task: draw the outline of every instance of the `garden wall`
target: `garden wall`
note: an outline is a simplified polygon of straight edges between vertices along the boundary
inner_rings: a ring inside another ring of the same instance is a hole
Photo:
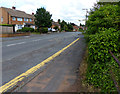
[[[13,33],[13,27],[11,26],[0,26],[0,34],[4,34]]]

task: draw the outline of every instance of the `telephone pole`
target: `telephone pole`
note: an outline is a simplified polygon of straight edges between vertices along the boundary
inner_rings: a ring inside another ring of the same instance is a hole
[[[81,9],[86,11],[85,20],[85,30],[87,30],[86,24],[87,18],[88,9],[84,8],[86,9]]]

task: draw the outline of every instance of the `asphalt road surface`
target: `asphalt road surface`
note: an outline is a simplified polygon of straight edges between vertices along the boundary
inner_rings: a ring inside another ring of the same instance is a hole
[[[34,66],[38,64],[44,60],[60,50],[72,42],[79,37],[80,39],[79,41],[74,44],[66,50],[59,56],[57,57],[48,64],[38,76],[30,82],[24,87],[19,91],[22,92],[47,92],[53,92],[60,91],[66,88],[70,85],[72,85],[75,81],[77,76],[76,75],[76,71],[79,66],[80,63],[84,54],[85,47],[85,43],[84,36],[79,32],[67,32],[63,33],[56,33],[39,35],[35,35],[10,38],[3,38],[2,41],[2,81],[3,85],[19,75],[23,73]],[[51,62],[53,62],[55,63],[51,63]]]

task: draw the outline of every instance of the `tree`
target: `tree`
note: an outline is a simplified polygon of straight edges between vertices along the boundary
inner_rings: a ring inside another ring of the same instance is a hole
[[[80,23],[80,26],[85,26],[85,25]]]
[[[61,26],[61,30],[66,30],[64,29],[68,27],[66,27],[67,24],[68,23],[63,20],[60,24]]]
[[[69,23],[68,21],[68,23],[63,20],[61,22],[59,18],[58,21],[59,23],[60,21],[61,29],[62,30],[69,31],[73,31],[73,25],[72,24],[76,25],[73,23]]]
[[[52,15],[47,11],[46,10],[45,8],[40,8],[38,9],[37,10],[35,16],[35,24],[38,28],[39,31],[40,29],[40,28],[47,27],[51,27],[52,25],[52,18],[51,20]],[[40,31],[40,32],[41,32],[42,31]]]
[[[61,20],[59,18],[58,21],[59,25],[61,22]]]
[[[65,23],[64,28],[65,29],[63,30],[68,31],[68,27]]]
[[[73,31],[73,26],[69,23],[67,24],[68,30],[69,31]]]
[[[77,25],[73,23],[69,23],[73,26],[75,26]]]

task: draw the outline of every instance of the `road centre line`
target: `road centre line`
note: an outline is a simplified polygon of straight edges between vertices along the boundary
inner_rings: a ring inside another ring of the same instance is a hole
[[[5,45],[8,47],[17,45],[27,43],[25,42],[22,42],[18,43],[11,44]],[[34,42],[39,41],[44,39],[37,39],[35,40],[31,40]],[[63,37],[65,38],[69,37],[68,35],[67,37]],[[47,38],[45,39],[49,39],[51,38]],[[56,39],[56,38],[57,37],[53,38]],[[74,35],[74,34],[73,33],[73,35]],[[71,35],[70,34],[70,36],[71,36]],[[26,37],[27,37],[27,36],[26,35]]]
[[[78,41],[80,38],[77,38],[77,39],[62,49],[48,58],[43,61],[37,65],[31,68],[25,72],[15,78],[4,85],[0,87],[0,92],[3,93],[15,86],[16,86],[18,82],[23,80],[24,78],[29,76],[29,75],[34,73],[43,66],[47,63],[52,60],[60,54],[65,50]]]
[[[10,44],[6,45],[7,47],[14,46],[19,44],[23,44],[27,42],[22,42],[18,43]],[[38,39],[36,40],[32,40],[33,42],[42,40],[44,39]]]
[[[27,38],[31,36],[25,36]]]
[[[42,40],[44,39],[39,39],[35,40],[31,40],[33,41],[37,41]]]
[[[27,43],[25,42],[19,42],[21,43],[17,43],[6,45],[7,47],[16,45],[21,44]]]
[[[7,47],[12,46],[18,45],[19,44],[23,44],[27,42],[19,42],[21,43],[17,43],[6,45]],[[38,39],[36,40],[31,40],[34,42],[35,41],[39,41],[44,39]]]

